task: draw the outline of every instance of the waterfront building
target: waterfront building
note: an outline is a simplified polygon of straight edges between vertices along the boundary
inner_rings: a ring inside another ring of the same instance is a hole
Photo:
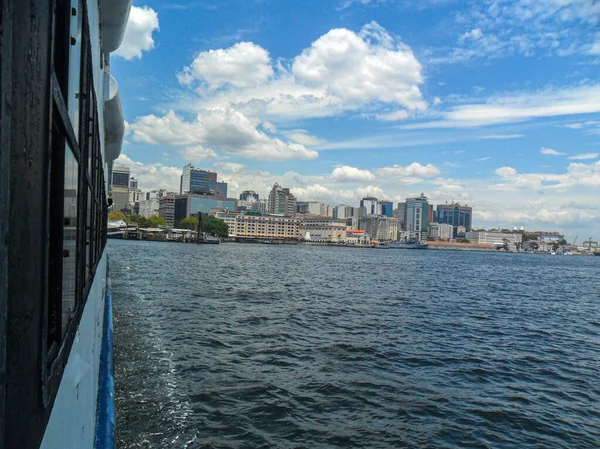
[[[421,240],[427,235],[429,223],[429,219],[428,215],[429,211],[429,206],[427,198],[423,193],[420,197],[414,198],[407,198],[405,202],[404,225],[406,231],[409,232],[411,237]]]
[[[291,217],[295,217],[296,213],[296,197],[290,192],[289,188],[282,188],[277,182],[273,186],[269,196],[267,209],[269,214]]]
[[[299,220],[295,218],[276,215],[264,215],[260,213],[243,213],[227,211],[215,211],[214,216],[225,221],[229,228],[229,233],[230,237],[245,238],[270,239],[299,239]]]
[[[435,220],[437,223],[444,224],[451,224],[454,228],[454,233],[453,237],[457,238],[458,228],[460,227],[464,227],[467,233],[472,230],[472,208],[466,205],[462,206],[457,202],[452,204],[437,205]]]
[[[396,240],[398,229],[397,220],[391,217],[371,215],[364,218],[360,218],[358,221],[358,229],[364,230],[373,238],[381,241]]]
[[[240,195],[238,200],[252,202],[259,201],[259,194],[252,190],[244,190]]]
[[[379,203],[379,207],[381,215],[388,217],[393,217],[393,202],[391,201],[380,201]]]
[[[344,242],[346,238],[346,220],[322,215],[304,214],[296,215],[299,220],[300,237],[310,241],[325,242]]]
[[[112,178],[111,197],[113,201],[113,210],[120,211],[129,209],[129,190],[130,168],[126,166],[122,166],[114,165],[112,171]]]
[[[180,221],[190,216],[197,216],[198,213],[207,214],[214,210],[221,210],[236,211],[237,199],[231,198],[223,198],[213,195],[204,195],[189,193],[184,195],[178,195],[175,197],[174,212],[174,222],[175,226],[179,226]]]
[[[174,228],[175,197],[175,195],[168,195],[159,199],[159,216],[165,219],[168,228]]]
[[[370,237],[368,233],[364,230],[346,230],[346,245],[370,245]]]
[[[466,237],[471,243],[480,244],[493,244],[497,245],[522,243],[522,234],[518,233],[509,233],[497,231],[472,231],[466,233]]]
[[[447,241],[454,238],[454,228],[452,225],[443,223],[430,223],[429,228],[429,237],[430,237],[436,240],[445,240]]]

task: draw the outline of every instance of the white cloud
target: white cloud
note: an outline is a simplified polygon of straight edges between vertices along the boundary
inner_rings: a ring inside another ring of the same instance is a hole
[[[359,35],[348,29],[333,29],[315,41],[311,46],[294,59],[291,69],[296,78],[312,84],[327,85],[330,93],[344,100],[366,102],[376,100],[388,103],[397,103],[408,109],[424,110],[426,106],[418,86],[422,83],[421,66],[409,47],[399,41],[395,40],[375,21],[363,27]]]
[[[585,154],[580,154],[568,157],[570,158],[568,159],[577,160],[584,160],[595,159],[599,157],[600,155],[599,153],[587,153]]]
[[[228,105],[247,115],[274,121],[338,115],[368,107],[374,115],[383,110],[396,110],[393,119],[407,117],[406,111],[421,111],[427,109],[427,103],[423,98],[419,87],[423,82],[422,67],[410,48],[375,22],[370,22],[358,32],[343,28],[333,29],[320,37],[297,56],[288,61],[282,59],[273,64],[266,50],[253,43],[237,44],[230,48],[199,53],[190,66],[177,76],[181,83],[194,89],[181,99],[177,106],[179,109],[196,112],[206,108]],[[243,44],[248,57],[238,47]],[[381,112],[384,120],[386,112]]]
[[[178,192],[182,169],[179,167],[166,166],[160,163],[146,164],[133,160],[123,152],[115,161],[115,164],[127,166],[131,168],[131,175],[139,180],[139,185],[143,190],[164,189],[174,192]]]
[[[373,182],[376,178],[374,174],[371,171],[348,166],[341,166],[336,168],[331,172],[331,177],[334,181],[343,182]]]
[[[478,162],[482,162],[485,161],[490,160],[493,158],[491,157],[487,156],[489,157],[484,157],[477,159]]]
[[[530,119],[593,113],[600,113],[600,84],[586,86],[566,87],[558,89],[547,89],[536,92],[520,92],[487,98],[483,103],[464,104],[457,106],[444,113],[442,120],[400,126],[404,129],[452,128],[467,127],[475,127],[523,121]]]
[[[323,142],[321,139],[310,134],[307,130],[301,129],[293,129],[295,130],[284,131],[283,134],[291,140],[297,143],[311,146],[319,144]]]
[[[469,40],[478,40],[483,38],[483,33],[481,29],[479,28],[475,28],[470,31],[466,32],[459,37],[458,42],[462,43]]]
[[[500,0],[490,0],[483,2],[471,2],[466,10],[457,14],[455,21],[471,30],[459,36],[455,47],[445,46],[429,50],[431,63],[452,63],[465,62],[482,58],[499,58],[516,54],[528,57],[543,55],[569,56],[575,53],[588,54],[594,56],[600,51],[600,47],[597,43],[597,26],[600,21],[600,3],[589,0],[516,0],[512,1]]]
[[[378,114],[377,113],[376,118],[380,120],[387,121],[395,121],[407,119],[409,115],[407,111],[405,110],[397,110],[399,111],[388,112],[390,113]]]
[[[313,159],[318,157],[318,153],[300,144],[282,141],[281,139],[269,136],[255,127],[259,124],[239,112],[228,107],[216,107],[200,112],[194,121],[188,122],[177,116],[174,111],[169,111],[163,118],[152,115],[141,117],[132,125],[134,140],[151,144],[176,145],[200,145],[210,147],[214,149],[252,159],[278,160],[295,159]]]
[[[440,174],[440,169],[431,164],[423,165],[419,163],[415,162],[407,166],[395,165],[390,167],[386,167],[376,170],[376,174],[382,177],[399,178],[413,178],[411,177],[426,178],[436,176]]]
[[[497,134],[495,135],[488,135],[483,137],[483,139],[516,139],[523,138],[526,136],[522,134]]]
[[[140,7],[132,6],[131,8],[127,26],[121,46],[112,54],[123,58],[129,60],[136,58],[141,59],[143,51],[149,51],[153,49],[155,44],[152,34],[159,29],[159,23],[158,14],[151,8],[147,6]]]
[[[227,173],[238,173],[242,171],[245,167],[245,165],[241,163],[231,162],[224,162],[220,161],[222,162],[217,162],[213,165],[220,170],[222,170]]]
[[[177,75],[181,84],[190,85],[197,81],[205,84],[212,89],[218,88],[228,84],[232,86],[243,88],[253,86],[267,82],[274,74],[269,53],[261,47],[251,42],[240,42],[227,49],[210,50],[198,53],[190,66],[184,68],[183,72]]]
[[[209,148],[204,147],[201,145],[195,145],[197,146],[188,147],[180,150],[180,154],[189,162],[198,162],[207,159],[214,158],[218,157],[217,153],[213,150]]]
[[[543,147],[542,147],[540,152],[545,155],[562,156],[566,155],[566,153],[557,151],[557,150],[549,148]]]
[[[510,167],[502,167],[500,168],[499,168],[495,171],[498,176],[505,180],[513,179],[517,176],[517,172],[514,168]]]

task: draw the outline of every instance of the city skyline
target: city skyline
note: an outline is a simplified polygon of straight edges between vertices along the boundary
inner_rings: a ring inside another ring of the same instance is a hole
[[[600,47],[596,28],[600,18],[598,6],[582,0],[460,2],[455,0],[417,2],[352,0],[291,4],[252,1],[241,5],[214,4],[209,8],[183,0],[171,5],[149,0],[134,7],[124,46],[111,67],[120,80],[128,133],[119,163],[136,167],[140,181],[152,187],[177,191],[179,168],[189,162],[220,173],[235,197],[248,188],[265,197],[275,181],[289,187],[299,201],[318,200],[337,205],[370,196],[398,201],[425,192],[435,205],[452,199],[474,206],[474,221],[485,227],[563,228],[568,235],[596,235],[600,212],[597,200],[600,184],[600,88],[596,76]]]

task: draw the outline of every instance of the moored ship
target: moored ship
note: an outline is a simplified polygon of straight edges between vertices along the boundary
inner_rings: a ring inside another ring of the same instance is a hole
[[[416,239],[406,239],[408,240],[390,242],[385,245],[385,247],[393,249],[411,249],[424,250],[428,249],[428,243],[423,243]]]
[[[124,132],[124,120],[116,81],[110,74],[110,54],[118,48],[123,40],[132,0],[0,0],[0,447],[25,449],[50,448],[114,448],[114,385],[112,371],[112,310],[107,257],[104,249],[106,244],[109,183],[113,162],[120,154]]]

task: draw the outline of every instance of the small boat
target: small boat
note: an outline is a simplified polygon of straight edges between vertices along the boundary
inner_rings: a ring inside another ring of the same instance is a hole
[[[422,243],[418,240],[414,239],[408,239],[410,240],[390,242],[385,245],[386,248],[397,249],[413,249],[424,250],[428,249],[428,243]]]
[[[562,254],[564,255],[572,255],[574,254],[570,251],[567,251]]]

